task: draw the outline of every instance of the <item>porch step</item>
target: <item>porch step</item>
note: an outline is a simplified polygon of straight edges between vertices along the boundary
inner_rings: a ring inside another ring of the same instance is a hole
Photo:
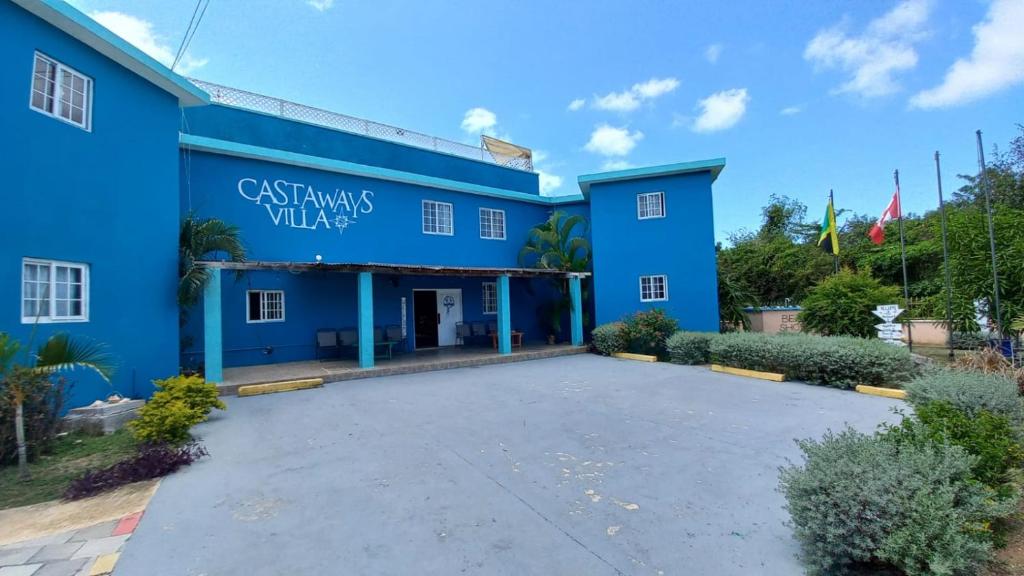
[[[305,379],[275,382],[258,384],[245,385],[237,387],[237,395],[241,397],[313,388],[319,387],[323,386],[323,378],[313,378],[311,379]]]

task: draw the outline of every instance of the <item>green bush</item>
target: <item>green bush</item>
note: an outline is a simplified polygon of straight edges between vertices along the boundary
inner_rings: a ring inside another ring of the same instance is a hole
[[[42,454],[49,453],[60,429],[60,415],[63,409],[66,387],[64,379],[39,372],[29,368],[15,366],[8,373],[4,379],[0,381],[0,465],[17,461],[17,447],[14,422],[15,418],[15,406],[12,388],[17,387],[24,392],[23,413],[25,437],[29,460],[34,461]]]
[[[962,350],[977,350],[983,348],[986,344],[988,340],[986,336],[980,332],[953,332],[952,337],[952,344],[955,349]]]
[[[597,352],[603,355],[609,356],[615,353],[626,351],[626,343],[623,332],[624,325],[620,322],[613,322],[597,326],[592,332],[592,339],[593,345]]]
[[[798,442],[805,460],[802,466],[791,465],[780,470],[780,489],[785,497],[795,535],[801,546],[803,559],[811,574],[849,574],[861,571],[878,572],[887,564],[909,575],[971,575],[990,558],[993,544],[992,522],[1010,516],[1016,507],[1012,499],[995,499],[991,489],[973,479],[972,470],[978,460],[960,447],[928,440],[907,441],[907,435],[881,434],[870,436],[849,429],[838,434],[828,433],[821,441],[807,440]]]
[[[917,410],[935,401],[946,401],[969,416],[975,416],[982,411],[1006,417],[1016,428],[1024,424],[1024,404],[1018,393],[1017,385],[1013,380],[997,374],[941,370],[925,374],[911,381],[905,388],[908,394],[907,401]]]
[[[1007,418],[984,410],[977,412],[973,417],[966,414],[947,401],[934,401],[916,408],[914,418],[904,418],[899,426],[888,428],[890,434],[911,439],[922,439],[937,443],[947,442],[962,448],[978,459],[971,471],[974,477],[989,486],[1005,493],[1013,493],[1007,487],[1010,471],[1024,463],[1024,448],[1017,439],[1017,435]]]
[[[871,312],[878,305],[895,303],[899,297],[899,290],[895,287],[883,285],[866,271],[855,273],[845,269],[838,273],[825,278],[812,288],[801,303],[802,310],[797,317],[805,330],[823,335],[844,335],[864,337],[872,337],[876,335],[875,325],[881,321]]]
[[[668,316],[664,310],[655,308],[650,310],[637,312],[630,316],[624,321],[623,334],[627,349],[631,352],[656,356],[660,358],[667,358],[666,342],[668,338],[679,329],[676,320]]]
[[[860,384],[893,387],[899,387],[914,375],[915,368],[909,352],[904,348],[891,345],[879,340],[848,337],[827,337],[804,334],[775,335],[756,333],[732,333],[715,336],[710,343],[711,358],[713,362],[732,367],[786,374],[787,379],[847,389]]]
[[[718,335],[715,333],[678,331],[667,339],[666,346],[670,359],[673,363],[690,365],[699,364],[706,364],[710,362],[710,347],[712,339]]]
[[[227,409],[219,397],[216,385],[205,382],[200,376],[177,376],[153,382],[159,389],[139,411],[139,418],[129,423],[130,428],[137,439],[144,442],[167,442],[177,444],[183,443],[190,438],[189,431],[192,426],[206,420],[212,408]]]

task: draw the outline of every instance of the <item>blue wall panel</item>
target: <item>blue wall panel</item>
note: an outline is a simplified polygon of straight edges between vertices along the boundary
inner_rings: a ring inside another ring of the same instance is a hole
[[[591,188],[592,239],[595,257],[594,263],[595,301],[598,324],[619,320],[638,310],[661,308],[677,319],[682,329],[704,331],[718,331],[717,277],[714,239],[711,178],[710,172],[594,184]],[[639,276],[660,274],[668,275],[668,301],[640,302]],[[641,220],[637,218],[637,193],[665,191],[666,217]]]
[[[539,195],[539,176],[535,173],[499,166],[489,162],[468,159],[378,139],[221,105],[211,105],[203,107],[186,109],[187,132],[191,134],[368,165],[382,167]]]
[[[0,133],[5,134],[2,153],[6,181],[2,191],[5,213],[3,240],[0,247],[0,329],[27,343],[33,336],[34,325],[20,323],[21,258],[30,257],[87,263],[90,267],[90,317],[88,322],[40,324],[33,337],[36,345],[55,332],[64,331],[104,342],[120,362],[113,389],[128,396],[147,396],[151,390],[150,379],[175,375],[178,365],[178,326],[175,296],[177,268],[178,193],[177,130],[180,112],[175,98],[10,2],[0,2],[0,50],[5,55],[0,61]],[[93,79],[94,105],[90,132],[29,109],[29,98],[35,50],[74,68]],[[80,405],[108,395],[111,389],[98,378],[80,371],[68,375],[74,386],[69,405]]]

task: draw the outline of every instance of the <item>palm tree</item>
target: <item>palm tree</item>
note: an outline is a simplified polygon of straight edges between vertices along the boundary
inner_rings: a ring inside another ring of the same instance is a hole
[[[20,366],[13,361],[15,357],[21,349],[21,344],[5,333],[0,333],[0,380],[5,381],[15,408],[15,429],[18,457],[19,479],[25,481],[30,479],[27,463],[27,450],[25,440],[23,405],[25,398],[25,390],[21,388],[17,380],[9,377],[16,369],[25,368],[48,376],[61,371],[85,368],[93,371],[109,383],[114,370],[112,358],[107,354],[103,345],[86,340],[76,339],[65,333],[54,334],[43,344],[24,366]]]
[[[181,222],[179,241],[179,273],[178,302],[183,311],[187,308],[197,304],[204,288],[210,278],[210,272],[207,268],[197,265],[197,262],[218,252],[226,253],[231,262],[245,262],[246,252],[239,236],[239,229],[216,218],[199,218],[193,213],[189,213]]]
[[[591,246],[585,236],[589,228],[587,220],[581,215],[569,215],[562,211],[555,210],[547,220],[531,228],[528,232],[527,241],[519,252],[519,266],[530,266],[543,269],[560,270],[567,272],[582,272],[587,270],[591,263]],[[557,279],[554,285],[561,296],[550,304],[548,311],[551,332],[556,335],[561,332],[561,319],[563,314],[570,306],[570,297],[567,282],[563,279]],[[577,227],[582,227],[577,234],[572,233]],[[587,298],[585,289],[582,297]]]

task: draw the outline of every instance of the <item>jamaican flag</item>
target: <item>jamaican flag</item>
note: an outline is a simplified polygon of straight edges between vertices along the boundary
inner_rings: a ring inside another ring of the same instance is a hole
[[[839,240],[837,231],[835,214],[832,197],[830,196],[825,216],[822,222],[819,238],[817,243],[819,247],[835,256],[839,256]]]

